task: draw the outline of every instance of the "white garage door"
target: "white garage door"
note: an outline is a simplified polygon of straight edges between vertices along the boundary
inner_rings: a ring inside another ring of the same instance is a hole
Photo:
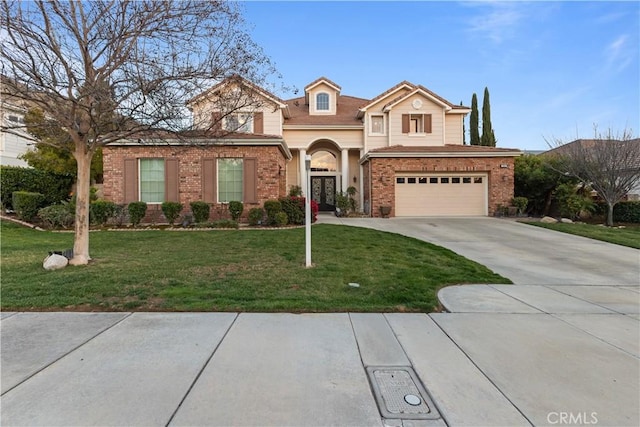
[[[487,174],[461,174],[449,173],[447,174],[398,174],[395,178],[395,194],[396,199],[395,216],[483,216],[488,214],[487,205]]]

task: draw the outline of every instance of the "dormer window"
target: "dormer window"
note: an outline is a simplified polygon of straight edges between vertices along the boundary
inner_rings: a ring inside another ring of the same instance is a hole
[[[329,111],[329,95],[326,93],[320,93],[316,95],[316,110],[321,111]]]
[[[231,113],[225,117],[224,125],[224,129],[230,132],[249,133],[253,132],[253,122],[251,113]]]

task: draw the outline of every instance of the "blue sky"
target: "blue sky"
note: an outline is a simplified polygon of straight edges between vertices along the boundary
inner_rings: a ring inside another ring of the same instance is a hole
[[[371,98],[404,80],[423,85],[452,102],[470,106],[472,93],[477,93],[480,109],[485,85],[490,91],[492,123],[500,147],[540,150],[549,148],[544,140],[560,139],[566,141],[592,137],[594,123],[600,130],[632,128],[636,136],[640,128],[640,2],[321,2],[272,2],[250,1],[241,3],[254,39],[274,62],[285,83],[300,89],[322,75],[341,85],[343,95]],[[294,97],[292,93],[277,93],[284,98]]]

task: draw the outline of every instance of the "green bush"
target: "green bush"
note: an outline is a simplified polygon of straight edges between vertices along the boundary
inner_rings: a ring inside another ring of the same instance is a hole
[[[275,214],[274,219],[274,225],[278,227],[282,227],[287,225],[288,221],[287,213],[283,212],[279,212]]]
[[[12,198],[12,202],[13,208],[19,218],[25,221],[30,221],[35,218],[39,210],[43,205],[45,200],[44,195],[40,193],[21,191],[14,191]]]
[[[336,210],[339,212],[339,216],[347,216],[351,208],[350,197],[346,193],[338,192],[336,195]]]
[[[304,224],[305,218],[305,211],[304,198],[296,196],[290,196],[279,199],[282,207],[282,211],[287,214],[288,222],[291,224],[300,225]]]
[[[233,220],[238,221],[243,211],[243,206],[242,202],[236,201],[230,201],[229,204],[229,211]]]
[[[613,211],[613,222],[636,223],[640,223],[640,201],[623,201],[615,204]],[[604,202],[598,202],[596,205],[595,214],[607,216],[608,205]]]
[[[53,229],[62,228],[69,228],[74,224],[75,218],[75,214],[70,210],[69,203],[64,203],[53,205],[40,209],[37,214],[45,228]]]
[[[164,215],[167,220],[172,227],[175,221],[179,216],[183,208],[182,204],[178,202],[173,202],[167,201],[162,203],[161,208]]]
[[[89,215],[91,224],[103,225],[116,216],[118,212],[118,206],[114,202],[103,200],[97,200],[90,203]]]
[[[41,193],[43,196],[43,206],[56,204],[69,198],[74,180],[73,176],[67,175],[63,175],[41,171],[36,169],[7,166],[0,166],[0,201],[4,209],[14,209],[13,204],[12,194],[17,191]]]
[[[190,203],[190,205],[194,220],[197,223],[204,223],[208,221],[210,214],[210,206],[208,203],[201,201],[195,201]]]
[[[267,200],[264,204],[264,208],[266,213],[267,219],[267,224],[272,226],[275,222],[275,216],[278,212],[282,212],[282,206],[280,200]]]
[[[528,203],[528,199],[526,197],[520,196],[521,197],[516,197],[512,198],[511,203],[514,206],[518,209],[518,214],[524,213]]]
[[[302,189],[300,186],[296,185],[292,185],[290,188],[289,192],[289,196],[294,197],[301,197],[302,195]]]
[[[146,214],[147,206],[146,202],[139,201],[137,202],[133,202],[128,205],[128,210],[130,218],[131,223],[135,226],[139,225],[142,220]]]
[[[249,225],[254,226],[261,225],[263,220],[264,216],[265,213],[263,208],[253,208],[249,210],[248,217]]]

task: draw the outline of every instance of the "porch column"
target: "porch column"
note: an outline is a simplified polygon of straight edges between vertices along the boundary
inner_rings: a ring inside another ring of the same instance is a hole
[[[342,176],[341,191],[345,194],[349,185],[349,178],[348,155],[348,149],[342,149],[341,156],[341,164]]]
[[[300,182],[299,184],[303,191],[304,196],[307,197],[306,190],[307,177],[306,170],[305,160],[306,156],[306,149],[299,149],[299,160]]]
[[[360,164],[359,167],[359,172],[360,177],[359,186],[359,194],[358,198],[359,206],[359,210],[364,213],[364,173],[362,164]],[[360,156],[360,160],[363,156],[364,158],[365,151],[364,149],[361,149],[359,154]]]

